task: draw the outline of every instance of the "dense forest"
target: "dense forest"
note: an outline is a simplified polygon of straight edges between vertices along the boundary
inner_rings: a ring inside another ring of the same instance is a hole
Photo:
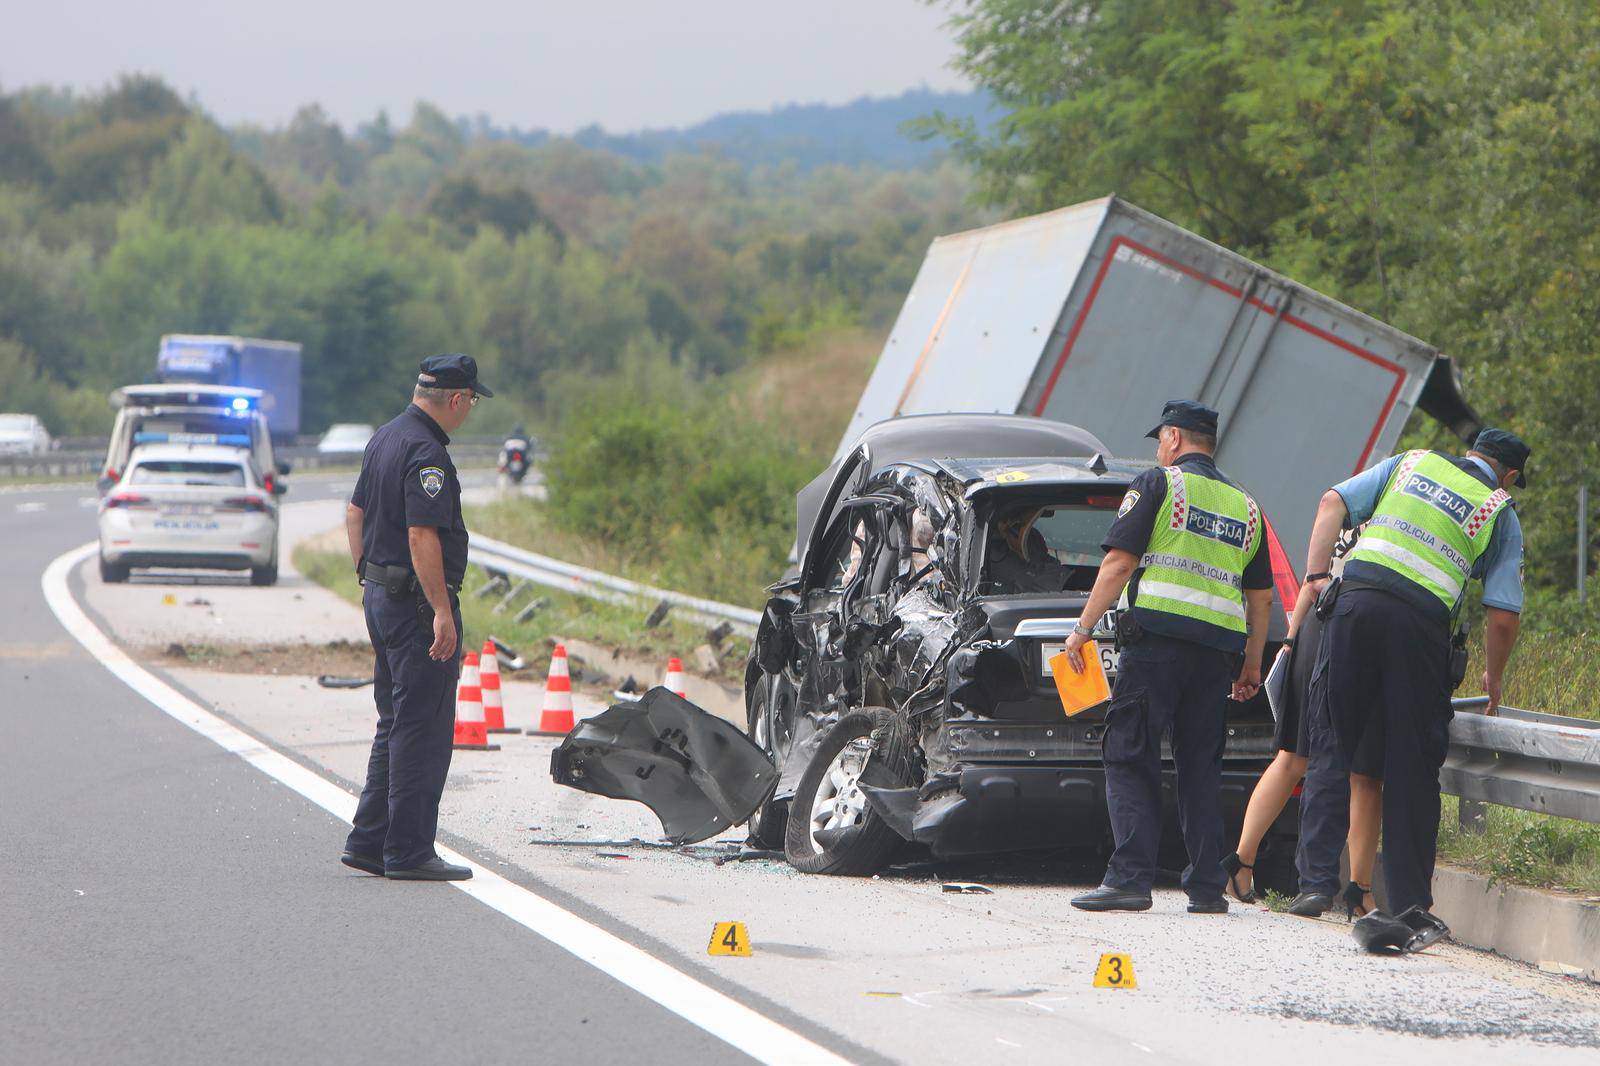
[[[712,378],[827,331],[882,324],[893,312],[931,236],[975,219],[964,168],[936,162],[914,168],[752,163],[709,149],[666,154],[649,163],[563,137],[525,144],[420,103],[402,128],[380,117],[348,132],[308,105],[281,128],[222,127],[158,79],[130,76],[92,95],[26,88],[0,97],[0,373],[8,382],[7,408],[37,411],[56,432],[93,432],[108,424],[107,389],[151,374],[158,336],[166,332],[229,332],[301,341],[306,347],[306,420],[312,432],[335,420],[381,420],[392,412],[418,356],[447,349],[472,352],[508,401],[485,408],[483,429],[545,419],[573,381],[596,382],[626,364],[662,363],[693,379]],[[839,109],[841,131],[857,126],[862,105]],[[807,110],[801,133],[816,136],[818,117]],[[780,111],[768,117],[768,135],[786,126]]]

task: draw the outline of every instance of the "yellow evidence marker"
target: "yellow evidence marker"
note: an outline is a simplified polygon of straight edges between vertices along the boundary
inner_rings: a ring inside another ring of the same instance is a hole
[[[745,924],[741,922],[715,922],[707,953],[713,956],[731,956],[750,957],[752,953],[750,940]]]
[[[163,605],[171,606],[177,604],[177,599],[174,593],[168,593],[163,596],[162,601]]]
[[[1132,989],[1137,987],[1132,961],[1129,955],[1122,953],[1103,953],[1100,958],[1094,977],[1093,986],[1097,988]]]

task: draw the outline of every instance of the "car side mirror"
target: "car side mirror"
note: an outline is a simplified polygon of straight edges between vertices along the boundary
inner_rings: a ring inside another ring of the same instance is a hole
[[[288,492],[288,486],[280,482],[277,482],[272,485],[270,492],[275,496],[282,496]]]
[[[277,473],[281,476],[287,476],[291,471],[292,467],[290,462],[286,460],[276,460],[275,465]]]

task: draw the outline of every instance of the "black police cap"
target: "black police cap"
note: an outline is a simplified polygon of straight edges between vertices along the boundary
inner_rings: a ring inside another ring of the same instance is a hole
[[[1169,426],[1213,436],[1217,436],[1219,415],[1215,410],[1197,402],[1186,400],[1170,400],[1164,407],[1160,423],[1145,436],[1152,438],[1157,438],[1162,427]]]
[[[478,369],[475,359],[465,354],[451,353],[426,357],[421,361],[418,384],[427,387],[449,389],[471,389],[476,393],[488,398],[495,394],[478,380]]]
[[[1526,487],[1526,465],[1531,453],[1529,446],[1518,436],[1506,430],[1495,428],[1485,428],[1480,432],[1472,446],[1472,450],[1497,461],[1508,469],[1514,469],[1519,472],[1515,482],[1518,487]]]

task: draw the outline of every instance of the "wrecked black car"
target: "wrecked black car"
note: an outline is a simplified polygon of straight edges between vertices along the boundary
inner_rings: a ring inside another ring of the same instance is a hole
[[[803,872],[867,876],[909,844],[924,845],[937,859],[1044,847],[1102,855],[1111,849],[1100,751],[1105,707],[1065,717],[1047,664],[1077,622],[1102,556],[1100,544],[1130,482],[1145,465],[1111,458],[1095,436],[1075,427],[1016,415],[932,415],[881,422],[799,495],[795,570],[772,588],[745,677],[748,733],[778,768],[776,785],[748,822],[753,845],[783,849],[790,863]],[[1224,774],[1224,814],[1235,830],[1255,781],[1274,756],[1273,723],[1264,697],[1230,707]],[[1291,883],[1296,812],[1292,804],[1269,833],[1259,859],[1258,884]],[[1269,531],[1280,599],[1293,595],[1293,575]],[[1114,676],[1118,653],[1109,632],[1096,634],[1104,664]],[[1163,843],[1175,868],[1183,866],[1181,836],[1170,826]],[[1274,655],[1285,625],[1279,605],[1267,657]]]

